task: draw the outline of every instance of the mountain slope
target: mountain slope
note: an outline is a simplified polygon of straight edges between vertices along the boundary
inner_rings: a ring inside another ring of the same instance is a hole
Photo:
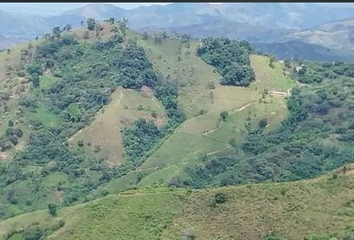
[[[354,179],[350,169],[345,173],[339,173],[332,175],[327,175],[318,179],[288,183],[251,184],[246,186],[199,190],[149,188],[144,190],[124,192],[118,195],[112,195],[87,203],[60,209],[57,216],[51,217],[47,211],[40,211],[15,217],[4,221],[0,223],[0,235],[11,234],[6,239],[21,239],[31,231],[22,229],[55,229],[46,233],[48,239],[142,239],[147,240],[158,239],[247,239],[251,240],[276,239],[298,240],[315,235],[327,235],[345,232],[352,228],[353,214],[352,200]],[[63,222],[57,228],[58,221]],[[312,239],[330,239],[317,237]],[[40,225],[36,225],[30,225],[36,222]],[[37,230],[37,232],[44,234],[44,232]]]
[[[346,19],[348,20],[338,21],[334,22],[325,24],[309,30],[304,31],[300,31],[290,34],[285,37],[285,40],[296,40],[312,44],[316,44],[328,48],[345,52],[345,51],[349,51],[348,54],[353,54],[354,32],[354,19]]]
[[[315,3],[238,3],[236,4],[231,3],[225,4],[212,5],[212,7],[218,11],[222,15],[230,20],[247,22],[251,24],[261,24],[273,28],[304,29],[311,28],[334,20],[339,20],[353,17],[354,12],[353,9],[342,7],[338,7],[334,8],[327,5],[323,5]]]
[[[279,59],[296,59],[301,60],[324,61],[353,61],[354,59],[352,52],[353,51],[336,50],[329,48],[323,46],[318,44],[313,44],[295,40],[290,41],[270,43],[251,43],[254,50],[274,55]]]
[[[285,34],[273,42],[271,43],[256,43],[254,40],[253,47],[257,50],[273,54],[281,59],[288,58],[286,59],[295,58],[311,60],[334,61],[353,60],[354,46],[354,21],[351,17],[351,19],[342,20],[324,24],[311,29],[296,31]]]

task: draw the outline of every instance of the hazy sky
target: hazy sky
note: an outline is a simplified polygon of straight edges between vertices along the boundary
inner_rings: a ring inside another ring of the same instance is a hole
[[[0,10],[10,12],[14,12],[32,14],[45,16],[58,15],[66,11],[84,6],[90,3],[0,3]],[[141,6],[147,6],[157,4],[162,5],[171,4],[169,3],[134,3],[128,2],[124,3],[118,2],[120,3],[109,3],[125,9],[130,9],[135,8]],[[354,5],[353,3],[318,3],[324,5],[329,5],[335,7],[348,7],[352,8]],[[102,1],[98,3],[103,3]],[[219,4],[221,3],[216,3]],[[302,3],[305,4],[307,3]]]
[[[51,15],[57,15],[69,10],[81,7],[90,3],[0,3],[0,10],[9,12],[13,12],[33,14],[46,16]],[[124,3],[118,2],[120,3],[109,3],[125,9],[130,9],[135,8],[141,6],[147,6],[156,4],[163,5],[170,4],[168,3],[132,3],[130,2]],[[104,2],[99,2],[102,3]]]

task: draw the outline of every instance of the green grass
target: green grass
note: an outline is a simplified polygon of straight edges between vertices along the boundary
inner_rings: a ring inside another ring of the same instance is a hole
[[[183,164],[187,156],[192,153],[205,153],[212,152],[225,147],[225,143],[207,137],[199,134],[195,134],[189,133],[183,132],[185,133],[176,133],[171,136],[152,156],[145,161],[141,168],[143,169],[147,169],[155,167],[163,167],[168,166],[171,164]]]
[[[64,182],[68,181],[68,176],[66,174],[59,172],[55,172],[57,173],[53,173],[44,178],[43,183],[44,181],[44,186],[49,187],[55,187],[57,186],[59,182]]]
[[[236,140],[236,143],[242,143],[245,138],[248,134],[245,125],[247,117],[251,116],[251,127],[254,129],[258,127],[258,124],[261,119],[266,118],[268,122],[268,126],[266,127],[265,132],[272,130],[280,126],[281,122],[287,114],[288,111],[283,98],[278,97],[270,97],[269,102],[265,103],[255,103],[249,106],[241,111],[230,113],[225,122],[222,122],[216,130],[209,135],[225,141],[231,140],[232,138]]]
[[[93,154],[104,158],[108,164],[112,166],[125,162],[124,149],[122,145],[122,135],[121,131],[125,126],[129,126],[132,122],[140,118],[152,120],[159,126],[165,123],[166,118],[163,107],[159,101],[155,97],[150,89],[144,88],[140,91],[118,88],[111,96],[111,100],[109,104],[104,107],[96,116],[93,122],[73,136],[70,140],[70,146],[73,151],[80,151],[77,145],[78,141],[82,140],[87,145],[91,145],[86,149],[88,154]],[[157,117],[155,118],[151,115],[152,111],[156,112]],[[138,110],[139,105],[143,107],[143,110]],[[95,151],[99,147],[99,152]]]
[[[138,186],[148,186],[156,184],[156,183],[161,184],[167,185],[169,183],[168,180],[170,180],[172,176],[175,176],[177,172],[178,174],[179,168],[178,166],[174,164],[175,165],[170,165],[167,167],[160,170],[155,171],[147,176],[148,177],[143,178],[143,180],[138,183]]]
[[[297,240],[315,234],[327,234],[344,231],[348,226],[353,227],[354,216],[348,202],[352,201],[354,192],[354,178],[351,172],[344,175],[340,173],[337,179],[332,179],[332,174],[313,180],[307,180],[295,182],[277,183],[252,184],[241,186],[189,191],[182,189],[148,188],[144,190],[124,192],[118,195],[112,195],[87,203],[60,209],[57,217],[50,217],[47,211],[39,211],[18,216],[4,221],[0,223],[0,236],[16,228],[28,226],[31,222],[48,223],[61,219],[65,219],[65,226],[52,234],[48,239],[140,239],[144,240],[161,239],[180,239],[189,235],[194,235],[198,239],[245,239],[262,240],[266,234],[275,231],[282,239]],[[214,208],[210,205],[216,192],[225,194],[227,201],[223,204],[219,204]]]
[[[215,72],[213,67],[207,64],[196,55],[196,49],[199,44],[198,42],[190,42],[189,44],[183,43],[178,39],[164,39],[162,43],[158,44],[155,44],[152,39],[143,40],[141,36],[134,33],[129,33],[138,39],[138,44],[142,46],[145,50],[149,59],[153,64],[154,68],[161,72],[165,76],[170,76],[170,81],[177,83],[181,87],[200,86],[201,89],[206,86],[211,82],[218,83],[221,78],[219,74]],[[180,54],[180,61],[177,59]]]
[[[265,56],[257,55],[250,55],[251,65],[255,72],[256,78],[256,85],[260,86],[261,88],[265,88],[269,90],[273,90],[286,92],[289,89],[295,86],[295,82],[287,75],[283,69],[284,68],[283,64],[278,61],[274,62],[274,68],[269,67],[269,62],[270,58]]]
[[[49,111],[44,102],[39,102],[38,106],[39,107],[35,109],[35,112],[30,112],[29,115],[32,118],[41,122],[45,125],[49,127],[51,126],[55,126],[58,122],[59,120],[57,116]]]
[[[40,79],[39,87],[40,85],[40,91],[45,90],[49,88],[57,82],[57,78],[56,78],[52,76],[40,76],[39,81]]]

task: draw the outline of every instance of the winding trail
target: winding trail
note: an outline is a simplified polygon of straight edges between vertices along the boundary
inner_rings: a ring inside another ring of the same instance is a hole
[[[286,92],[271,90],[269,91],[269,95],[278,96],[282,96],[286,97],[291,95],[291,92],[290,92],[292,88],[289,88]]]
[[[254,104],[258,102],[256,101],[252,102],[246,104],[241,107],[232,109],[227,112],[231,114],[230,115],[244,110],[245,109]],[[208,135],[214,132],[219,128],[221,127],[224,121],[219,121],[218,125],[215,127],[211,129],[207,130],[203,132],[203,135]]]

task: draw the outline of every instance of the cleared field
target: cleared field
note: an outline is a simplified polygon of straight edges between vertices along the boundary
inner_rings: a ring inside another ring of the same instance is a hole
[[[155,167],[167,167],[171,164],[176,164],[181,165],[186,164],[184,160],[188,160],[188,156],[191,154],[206,153],[215,151],[226,147],[225,142],[219,141],[200,134],[186,133],[176,133],[166,140],[162,146],[150,157],[147,159],[141,167],[141,169],[147,169]]]
[[[49,88],[57,82],[57,78],[54,77],[49,75],[44,75],[46,76],[40,76],[39,81],[40,79],[39,87],[40,85],[40,90],[44,90]]]
[[[250,117],[251,125],[253,129],[257,128],[258,122],[263,118],[267,119],[268,124],[265,130],[265,132],[272,130],[280,126],[281,122],[287,114],[288,111],[285,102],[283,98],[279,97],[270,97],[271,99],[269,103],[261,103],[255,102],[251,103],[244,108],[238,110],[241,111],[231,111],[225,122],[220,122],[219,126],[215,129],[208,133],[208,135],[213,137],[227,142],[234,138],[236,143],[241,144],[248,133],[245,125],[248,117]]]
[[[201,89],[211,83],[218,83],[221,77],[214,69],[214,68],[203,61],[196,55],[196,50],[199,43],[191,40],[189,43],[182,43],[180,39],[165,39],[160,43],[156,43],[150,38],[147,40],[143,40],[141,36],[134,33],[129,33],[138,39],[138,44],[144,48],[149,59],[153,64],[154,68],[163,74],[168,80],[173,82],[182,87],[199,86]]]
[[[87,203],[60,209],[56,217],[50,217],[47,211],[39,211],[18,216],[0,223],[0,236],[14,229],[25,227],[34,222],[42,224],[48,224],[61,219],[65,220],[65,225],[51,235],[48,239],[140,239],[144,240],[159,239],[181,239],[192,236],[196,239],[218,239],[227,240],[232,239],[263,240],[266,234],[274,232],[282,239],[294,240],[303,239],[315,234],[326,234],[343,231],[347,228],[353,227],[354,216],[351,205],[354,192],[354,178],[351,172],[339,173],[336,179],[332,179],[332,174],[313,180],[284,183],[251,184],[237,187],[229,187],[213,189],[197,190],[154,188],[148,188],[144,190],[124,192],[118,195],[113,195]],[[210,206],[216,193],[223,193],[226,197],[226,202],[215,207]]]
[[[35,112],[29,112],[28,114],[30,118],[37,120],[41,122],[45,125],[50,127],[51,126],[55,126],[58,122],[59,121],[57,115],[51,113],[43,102],[39,102],[38,107]]]
[[[269,90],[270,91],[275,90],[280,91],[287,92],[287,90],[295,86],[295,82],[287,76],[283,69],[284,65],[277,61],[274,62],[274,68],[269,67],[270,58],[265,56],[251,54],[250,57],[251,65],[255,72],[256,78],[256,85]]]
[[[202,133],[216,127],[219,122],[219,116],[222,111],[232,111],[241,107],[251,102],[258,101],[260,95],[257,91],[247,88],[232,87],[219,85],[216,85],[214,89],[198,95],[195,95],[191,92],[189,97],[187,93],[183,93],[180,98],[184,100],[180,102],[184,109],[193,109],[194,114],[197,115],[201,113],[201,109],[205,113],[196,117],[192,118],[185,122],[182,126],[178,131],[181,132],[185,132]],[[194,98],[190,103],[186,103],[187,100]],[[198,107],[198,110],[194,109]]]
[[[164,108],[160,103],[153,95],[152,91],[148,88],[144,88],[140,91],[118,88],[111,96],[111,101],[107,106],[103,107],[97,115],[92,123],[74,135],[70,140],[70,145],[72,149],[78,149],[77,142],[79,141],[83,141],[85,145],[89,145],[89,148],[100,156],[106,159],[109,165],[116,165],[122,163],[124,160],[124,149],[122,145],[122,135],[121,131],[124,127],[129,125],[134,121],[140,118],[152,120],[159,126],[163,124],[166,118],[164,114]],[[152,113],[156,113],[156,117],[152,117]]]

